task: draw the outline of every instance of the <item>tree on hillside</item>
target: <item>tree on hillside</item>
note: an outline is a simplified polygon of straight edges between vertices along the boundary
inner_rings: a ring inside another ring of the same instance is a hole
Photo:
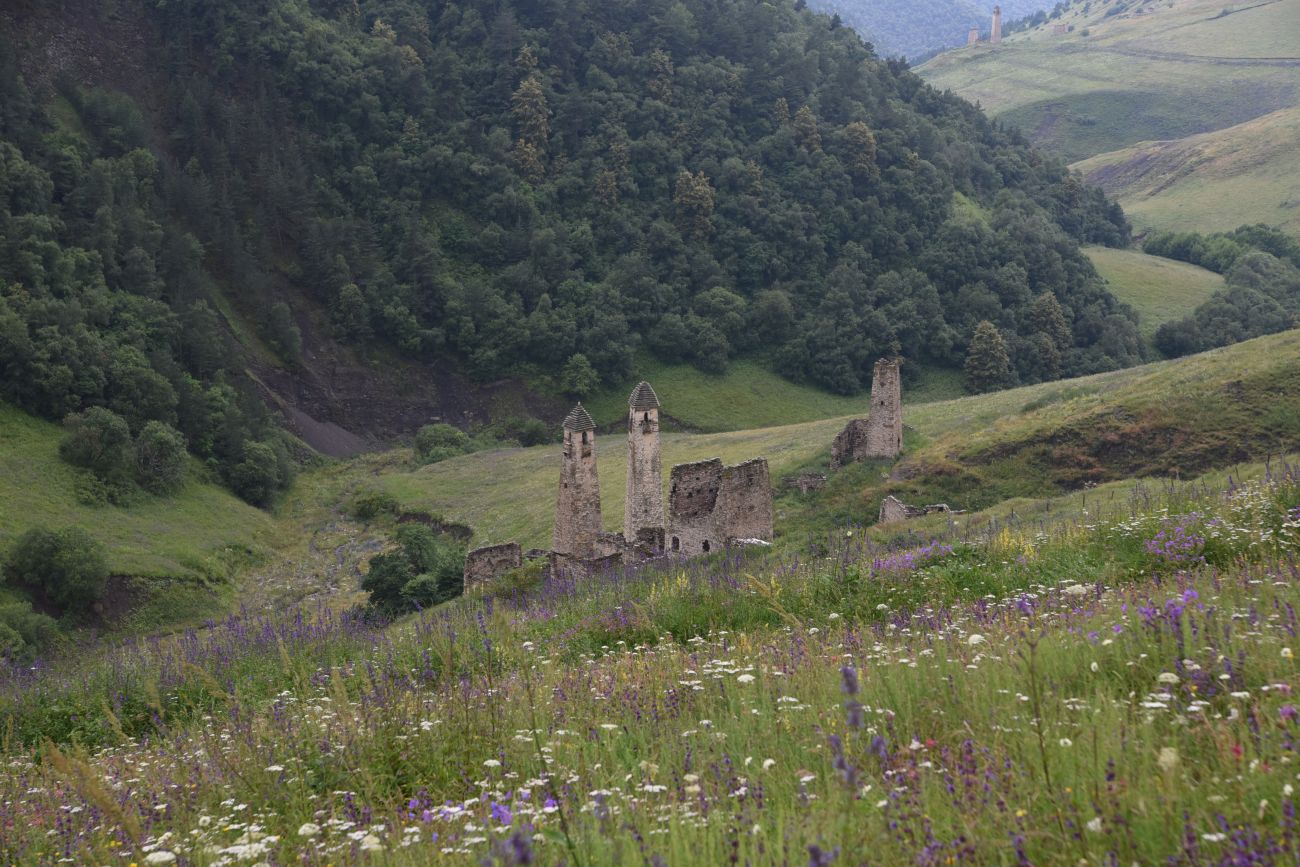
[[[59,445],[60,456],[70,464],[89,470],[105,482],[118,483],[129,480],[132,467],[132,441],[129,426],[123,418],[103,407],[92,407],[82,413],[74,413],[64,419],[64,435]]]
[[[567,394],[577,397],[584,397],[592,393],[600,381],[600,376],[585,355],[578,353],[570,357],[565,364],[560,376],[561,389]]]
[[[369,595],[370,605],[378,610],[391,614],[430,606],[458,596],[463,592],[464,552],[460,547],[439,537],[429,528],[419,524],[408,524],[398,528],[394,538],[395,550],[371,558],[369,570],[360,585]]]
[[[1002,388],[1009,384],[1010,372],[1010,361],[1004,339],[995,325],[987,320],[983,320],[976,327],[968,351],[964,366],[966,388],[973,393],[982,393]]]
[[[12,585],[24,588],[39,595],[61,612],[77,615],[86,613],[102,594],[109,572],[100,544],[77,526],[56,531],[36,527],[23,533],[14,544],[4,564],[4,576]]]

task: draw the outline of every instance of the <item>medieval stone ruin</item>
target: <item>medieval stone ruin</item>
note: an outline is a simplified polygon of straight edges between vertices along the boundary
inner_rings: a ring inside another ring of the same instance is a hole
[[[866,419],[853,419],[836,437],[832,445],[831,466],[832,472],[852,463],[871,458],[895,458],[901,453],[903,434],[901,395],[901,358],[879,359],[873,369],[870,412]]]
[[[639,562],[668,554],[698,556],[736,545],[772,541],[775,508],[766,459],[760,457],[729,468],[716,459],[672,467],[669,511],[665,522],[659,427],[660,401],[649,383],[643,381],[630,393],[627,423],[627,482],[622,533],[608,533],[603,530],[594,421],[579,402],[564,420],[561,468],[551,551],[528,553],[544,556],[551,571],[590,575],[622,564]],[[466,588],[522,565],[522,559],[517,542],[479,548],[468,553],[464,572]]]
[[[946,504],[937,504],[922,506],[911,506],[892,496],[886,496],[883,500],[879,512],[878,523],[887,523],[921,517],[931,514],[940,513],[957,513]]]
[[[740,543],[770,542],[773,534],[773,498],[766,459],[758,458],[730,467],[724,466],[719,458],[673,466],[670,485],[668,540],[670,552],[687,556],[701,555]]]

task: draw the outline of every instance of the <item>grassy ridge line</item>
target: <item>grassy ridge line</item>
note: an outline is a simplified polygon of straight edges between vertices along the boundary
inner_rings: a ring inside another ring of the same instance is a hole
[[[166,497],[141,496],[140,501],[128,507],[82,505],[76,494],[77,471],[58,458],[60,428],[0,402],[0,550],[5,550],[14,538],[29,528],[80,525],[105,545],[110,568],[115,574],[149,577],[198,577],[224,574],[221,551],[226,547],[251,548],[262,545],[273,523],[268,515],[246,504],[216,485],[196,480],[197,465],[180,493]]]
[[[1113,409],[1156,417],[1177,397],[1202,394],[1208,397],[1194,418],[1169,418],[1193,431],[1217,421],[1240,426],[1243,438],[1264,427],[1300,435],[1300,417],[1287,420],[1218,398],[1229,383],[1293,374],[1300,365],[1300,331],[1291,331],[1186,358],[1085,377],[910,407],[904,415],[914,445],[905,460],[920,468],[950,465],[955,456],[985,452],[1002,444],[1019,444]],[[406,506],[428,509],[474,527],[476,545],[516,540],[527,546],[549,546],[559,465],[558,446],[475,453],[412,471],[397,463],[357,463],[357,478],[390,491]],[[775,483],[794,469],[827,461],[831,440],[850,416],[758,430],[698,435],[668,434],[663,436],[664,466],[716,456],[729,463],[757,456],[767,456]],[[612,530],[621,526],[625,479],[625,453],[621,434],[596,439],[605,525]],[[994,470],[1007,476],[1006,496],[1039,496],[1055,487],[1046,468],[1026,461],[1016,467],[1004,461]],[[874,519],[869,502],[858,488],[846,492],[857,520]],[[879,469],[859,468],[860,481],[879,489]],[[673,394],[663,389],[659,394],[665,412],[672,414]],[[1290,402],[1270,401],[1276,412],[1289,411]]]
[[[1122,250],[1091,245],[1084,251],[1116,297],[1134,308],[1139,315],[1139,327],[1145,337],[1150,338],[1161,324],[1184,317],[1224,285],[1224,277],[1204,268],[1131,250]]]

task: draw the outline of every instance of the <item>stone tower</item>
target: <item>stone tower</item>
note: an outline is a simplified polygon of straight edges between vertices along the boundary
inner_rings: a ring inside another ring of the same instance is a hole
[[[648,382],[641,381],[629,396],[627,471],[623,534],[628,543],[658,551],[663,549],[664,522],[661,455],[659,433],[659,399]]]
[[[990,41],[993,45],[1000,43],[1002,36],[1001,11],[1000,6],[994,6],[992,14],[992,20]]]
[[[590,415],[579,402],[563,421],[563,453],[552,545],[554,552],[578,558],[592,558],[598,537],[603,531],[595,442],[595,425]]]
[[[865,457],[894,458],[901,453],[903,433],[900,368],[902,359],[895,357],[888,359],[880,359],[874,364],[871,393],[871,407],[867,422]]]
[[[980,34],[978,28],[970,28],[968,32],[967,43],[968,46],[972,46],[978,43]]]

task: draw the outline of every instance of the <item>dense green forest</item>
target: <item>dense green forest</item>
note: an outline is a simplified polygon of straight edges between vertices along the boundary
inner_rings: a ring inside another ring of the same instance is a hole
[[[896,346],[914,361],[958,369],[978,322],[996,324],[1011,356],[1011,383],[1108,369],[1138,361],[1140,343],[1130,313],[1109,295],[1078,248],[1079,242],[1124,243],[1129,231],[1120,209],[960,99],[931,90],[900,62],[879,60],[850,28],[786,2],[539,3],[312,0],[172,0],[135,7],[147,57],[137,75],[152,97],[60,81],[29,88],[13,46],[0,56],[0,396],[49,418],[107,405],[138,433],[149,420],[172,425],[236,487],[261,500],[283,477],[284,447],[239,373],[244,365],[227,316],[250,322],[287,368],[301,363],[300,315],[325,310],[334,338],[362,350],[453,361],[470,375],[622,379],[639,349],[716,371],[740,354],[762,357],[787,376],[846,394],[865,388],[873,360]],[[1046,292],[1058,299],[1067,327],[1032,312]]]
[[[1147,253],[1192,263],[1224,275],[1226,286],[1183,319],[1163,324],[1155,335],[1157,348],[1170,357],[1181,356],[1289,329],[1297,325],[1296,309],[1300,309],[1300,243],[1282,231],[1261,223],[1226,232],[1204,235],[1192,232],[1159,232],[1145,239],[1143,250]]]

